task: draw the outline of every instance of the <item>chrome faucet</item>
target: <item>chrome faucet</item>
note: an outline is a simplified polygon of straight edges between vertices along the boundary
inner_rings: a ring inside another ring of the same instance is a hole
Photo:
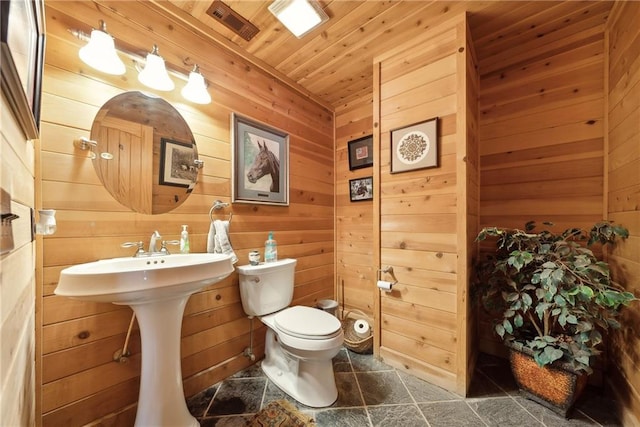
[[[148,250],[149,253],[152,254],[159,252],[160,250],[158,249],[157,242],[163,238],[157,230],[153,232],[151,236],[149,245]]]
[[[152,233],[150,240],[148,251],[144,251],[144,245],[142,241],[136,242],[126,242],[120,245],[124,248],[136,247],[136,251],[133,257],[144,257],[162,255],[169,255],[170,253],[167,248],[167,245],[179,245],[180,241],[176,240],[164,241],[157,230]]]

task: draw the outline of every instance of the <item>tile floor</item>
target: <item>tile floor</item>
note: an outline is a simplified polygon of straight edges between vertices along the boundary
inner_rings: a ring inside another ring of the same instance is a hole
[[[244,426],[248,419],[270,401],[285,398],[293,403],[303,412],[313,417],[319,427],[427,426],[431,427],[486,426],[518,427],[523,426],[573,427],[590,426],[620,426],[613,412],[614,404],[600,389],[589,387],[578,402],[569,421],[557,415],[540,405],[520,397],[510,373],[507,361],[483,354],[479,358],[469,397],[463,398],[407,374],[378,361],[371,355],[362,355],[343,349],[334,360],[334,368],[339,394],[338,399],[331,407],[320,409],[305,407],[287,396],[266,378],[257,364],[209,388],[188,401],[189,409],[203,427],[227,427]]]

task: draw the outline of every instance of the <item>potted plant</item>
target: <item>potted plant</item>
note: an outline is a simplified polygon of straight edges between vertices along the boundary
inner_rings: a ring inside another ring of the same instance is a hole
[[[515,379],[525,397],[532,399],[565,416],[586,384],[587,375],[592,373],[592,364],[603,340],[602,332],[621,327],[616,318],[621,308],[637,298],[612,280],[608,264],[598,259],[589,247],[595,244],[603,246],[628,237],[627,229],[609,222],[599,222],[588,231],[572,227],[559,234],[548,230],[535,232],[535,222],[528,222],[524,230],[495,227],[481,229],[476,240],[483,241],[488,238],[497,238],[495,252],[476,264],[476,279],[472,289],[485,308],[495,319],[494,330],[510,349],[510,360]]]

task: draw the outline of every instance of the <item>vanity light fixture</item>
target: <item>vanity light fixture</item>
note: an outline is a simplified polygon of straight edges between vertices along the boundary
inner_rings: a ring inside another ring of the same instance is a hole
[[[88,43],[80,49],[79,56],[86,64],[104,73],[115,75],[121,75],[125,73],[125,65],[119,57],[116,51],[113,37],[106,32],[106,23],[100,19],[100,29],[93,29]]]
[[[173,90],[175,86],[168,74],[164,60],[159,54],[157,45],[154,45],[152,52],[148,53],[146,58],[146,62],[143,70],[139,72],[138,79],[141,83],[150,88],[161,91],[169,91]]]
[[[182,96],[189,101],[200,104],[207,104],[211,103],[211,97],[207,90],[204,78],[199,71],[199,66],[196,64],[191,72],[190,72],[188,81],[181,91]]]
[[[302,38],[307,33],[319,25],[327,21],[329,18],[320,5],[314,0],[275,0],[268,8],[271,13],[290,31],[298,38]]]
[[[183,72],[167,66],[164,60],[158,53],[158,47],[154,44],[152,51],[146,55],[146,59],[137,53],[121,48],[116,49],[113,37],[106,32],[106,24],[100,19],[100,30],[93,30],[90,36],[81,30],[73,29],[67,30],[73,35],[88,44],[80,49],[79,56],[84,62],[96,69],[103,72],[116,75],[125,73],[126,68],[118,56],[118,52],[124,54],[132,60],[135,68],[138,72],[138,80],[147,87],[160,91],[173,91],[175,85],[169,74],[182,80],[188,82],[181,92],[184,98],[191,102],[201,104],[211,104],[211,99],[204,77],[200,72],[199,67],[196,63],[188,78]],[[91,146],[83,145],[76,148],[93,151]]]

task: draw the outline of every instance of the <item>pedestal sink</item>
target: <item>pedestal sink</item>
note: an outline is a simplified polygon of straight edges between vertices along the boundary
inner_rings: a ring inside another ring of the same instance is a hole
[[[184,397],[181,370],[180,347],[181,324],[185,306],[190,295],[205,287],[223,279],[233,272],[232,258],[226,254],[181,254],[132,258],[116,258],[78,265],[62,270],[55,294],[86,301],[103,302],[130,306],[135,312],[140,329],[142,348],[141,381],[135,426],[189,426],[196,427],[200,425],[188,411]]]

